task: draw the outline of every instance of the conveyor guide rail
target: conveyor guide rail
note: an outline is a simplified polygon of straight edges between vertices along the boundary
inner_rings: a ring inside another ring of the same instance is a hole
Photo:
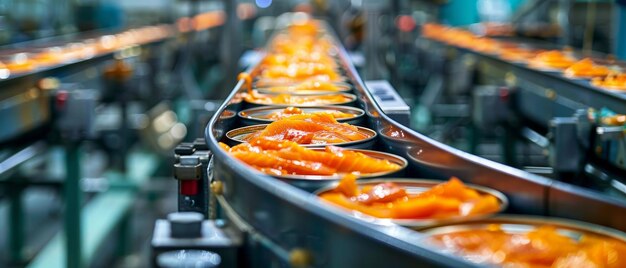
[[[209,150],[214,154],[213,179],[222,183],[221,197],[244,221],[278,245],[286,249],[305,248],[312,252],[315,265],[327,267],[386,266],[392,261],[395,267],[414,267],[417,262],[422,266],[469,267],[474,265],[430,247],[423,240],[423,234],[398,226],[385,227],[377,226],[349,216],[341,210],[322,202],[314,195],[252,169],[228,155],[217,143],[223,139],[226,132],[237,126],[237,118],[229,115],[242,109],[241,93],[245,92],[244,81],[240,80],[205,129],[205,136]],[[352,84],[360,107],[365,110],[369,120],[369,127],[379,132],[378,149],[402,156],[409,160],[408,177],[444,179],[456,176],[468,182],[493,188],[507,194],[511,205],[508,212],[552,216],[563,216],[604,225],[626,231],[626,203],[582,188],[560,183],[463,152],[433,140],[393,121],[381,110],[359,76],[344,49],[335,42],[341,67]],[[391,132],[402,133],[402,139],[384,134]],[[611,94],[601,94],[619,99]]]

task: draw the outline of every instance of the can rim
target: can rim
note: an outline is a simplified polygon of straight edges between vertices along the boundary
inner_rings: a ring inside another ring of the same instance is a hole
[[[482,219],[490,217],[505,210],[509,204],[508,198],[501,192],[491,188],[469,183],[463,183],[468,187],[478,191],[482,194],[487,194],[493,196],[498,199],[500,205],[498,210],[492,213],[466,216],[459,216],[441,219],[404,219],[382,218],[375,217],[358,211],[346,209],[348,213],[357,218],[362,219],[375,224],[382,225],[399,225],[415,229],[427,228],[431,226],[438,226],[444,224],[463,222],[469,220]],[[382,179],[377,178],[373,179],[361,179],[357,180],[357,185],[361,186],[365,185],[382,183],[387,182],[392,182],[400,184],[404,186],[408,184],[417,185],[420,189],[432,187],[445,181],[431,179],[415,178],[388,178]],[[336,188],[338,181],[314,192],[315,195],[319,197],[320,194],[330,191]]]
[[[241,119],[267,123],[270,123],[276,121],[271,119],[267,119],[251,116],[255,113],[263,111],[269,111],[273,110],[280,111],[286,107],[274,106],[261,106],[247,109],[239,111],[237,114]],[[303,107],[303,109],[320,109],[342,111],[347,111],[354,112],[355,117],[347,118],[343,118],[335,119],[339,122],[346,122],[359,119],[364,116],[365,112],[361,109],[354,107],[336,105],[330,105],[326,106],[311,106]]]
[[[505,230],[528,230],[533,229],[540,225],[549,225],[554,226],[564,234],[575,239],[584,234],[590,234],[600,236],[608,237],[619,240],[626,243],[626,233],[620,231],[615,229],[600,225],[576,220],[555,217],[528,215],[518,215],[502,214],[486,219],[481,219],[451,224],[445,224],[424,228],[421,232],[428,236],[449,233],[462,230],[475,230],[490,224],[499,224],[503,225]],[[519,227],[525,227],[522,229]],[[514,227],[517,229],[512,229]]]
[[[369,137],[361,140],[345,142],[340,143],[320,144],[300,144],[300,146],[311,148],[323,148],[327,146],[337,146],[339,147],[350,146],[367,143],[373,140],[378,136],[377,132],[371,129],[359,126],[356,126],[359,132],[368,136]],[[269,124],[257,124],[259,125],[246,126],[230,130],[226,134],[227,139],[232,142],[242,143],[247,141],[241,139],[243,135],[249,135],[257,131],[263,130]]]
[[[293,92],[285,91],[272,91],[271,88],[287,88],[299,85],[298,84],[290,85],[284,85],[274,86],[264,85],[261,87],[257,87],[253,89],[257,90],[259,93],[268,94],[278,94],[283,93],[295,95],[305,95],[303,96],[312,95],[328,94],[337,93],[347,93],[352,90],[352,86],[345,82],[332,82],[330,83],[341,89],[338,90],[311,90],[307,93],[298,93],[297,91]]]
[[[313,104],[309,105],[305,104],[270,104],[255,102],[250,101],[244,98],[244,101],[251,104],[263,106],[286,107],[310,107],[321,106],[320,104]],[[357,99],[356,95],[349,93],[337,93],[333,94],[316,94],[321,96],[336,95],[342,95],[347,98],[350,99],[342,102],[330,103],[322,105],[322,106],[326,105],[343,105],[347,104],[352,103]],[[301,96],[316,96],[314,95],[298,95]],[[278,95],[276,94],[267,94],[270,95]]]

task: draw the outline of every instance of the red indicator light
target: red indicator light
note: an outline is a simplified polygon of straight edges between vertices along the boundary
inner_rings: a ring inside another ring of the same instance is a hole
[[[66,103],[69,96],[67,91],[60,91],[56,94],[55,103],[58,110],[63,109]]]
[[[180,194],[183,195],[196,195],[198,192],[198,180],[181,180],[180,183]]]
[[[396,20],[396,24],[399,30],[405,32],[409,32],[414,30],[416,26],[416,23],[412,17],[408,15],[400,15]]]

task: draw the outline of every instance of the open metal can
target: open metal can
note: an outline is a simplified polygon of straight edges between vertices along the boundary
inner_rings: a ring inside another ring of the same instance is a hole
[[[489,217],[506,209],[508,205],[508,199],[504,194],[496,190],[489,188],[471,184],[464,184],[469,188],[473,189],[483,195],[490,195],[496,198],[499,203],[499,209],[491,214],[487,214],[431,219],[433,218],[413,219],[401,219],[379,218],[362,213],[358,211],[350,210],[348,213],[357,218],[379,225],[393,225],[395,224],[414,229],[418,229],[433,226]],[[356,181],[360,188],[366,186],[371,186],[383,183],[392,182],[405,189],[408,195],[416,195],[425,191],[445,181],[422,179],[396,178],[387,178],[385,179],[360,179]],[[338,183],[334,183],[326,187],[315,192],[318,196],[324,193],[334,190]]]

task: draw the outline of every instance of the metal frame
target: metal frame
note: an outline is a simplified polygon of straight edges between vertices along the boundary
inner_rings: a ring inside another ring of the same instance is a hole
[[[3,184],[20,188],[10,193],[10,208],[11,218],[10,227],[7,231],[10,236],[10,261],[17,265],[23,265],[28,259],[33,258],[30,267],[46,267],[52,265],[72,267],[82,267],[86,265],[94,258],[97,248],[111,232],[113,228],[119,226],[120,233],[126,232],[128,213],[132,207],[132,199],[135,195],[136,187],[148,176],[134,177],[129,174],[128,179],[120,174],[115,182],[121,184],[118,188],[99,194],[85,206],[80,185],[80,158],[81,139],[86,137],[78,137],[66,138],[67,142],[62,144],[65,152],[65,167],[66,175],[63,181],[51,182],[32,181],[27,178],[12,178]],[[24,251],[24,221],[22,195],[23,189],[34,185],[59,186],[63,188],[61,195],[64,199],[63,228],[39,253],[27,255]],[[40,69],[10,77],[0,81],[1,86],[17,88],[28,83],[34,83],[36,79],[48,75],[70,73],[110,59],[121,50],[98,55],[92,58]],[[9,174],[10,169],[28,160],[21,161],[19,153],[12,156],[19,159],[5,162],[14,166],[0,166],[0,175],[4,176]],[[46,148],[44,141],[38,141],[28,148],[32,151],[43,152]],[[125,247],[127,235],[123,234],[119,242],[120,253]],[[45,108],[49,109],[46,103],[50,101],[50,95],[42,93],[39,98],[46,104]],[[140,45],[141,46],[151,46],[162,44],[162,40]],[[138,165],[152,173],[156,168],[146,165]],[[38,135],[29,139],[39,140],[43,137]],[[156,161],[149,157],[143,157],[152,162]],[[32,130],[19,130],[26,133]],[[122,161],[128,160],[125,154]],[[106,213],[106,220],[101,220]],[[50,120],[48,115],[45,120]],[[129,183],[121,183],[122,180]]]
[[[223,104],[209,122],[205,130],[205,137],[208,147],[214,153],[213,180],[222,182],[222,197],[239,217],[254,229],[284,249],[304,248],[312,252],[315,266],[337,267],[362,265],[367,267],[388,265],[392,261],[395,267],[409,267],[419,263],[424,266],[468,267],[474,265],[430,247],[423,239],[423,234],[397,226],[381,227],[348,216],[339,209],[326,204],[313,195],[251,169],[227,154],[217,143],[223,139],[226,132],[234,126],[236,118],[220,117],[228,109],[236,112],[241,109],[241,103],[236,96],[243,91],[244,80],[240,80]],[[359,104],[369,117],[369,127],[380,133],[389,129],[404,132],[405,138],[399,139],[379,134],[380,149],[409,158],[408,177],[446,179],[451,176],[456,176],[468,182],[493,188],[506,194],[511,202],[508,212],[539,215],[558,215],[608,226],[624,231],[626,226],[623,216],[626,212],[626,204],[616,199],[574,186],[562,187],[551,180],[484,159],[447,146],[396,123],[384,114],[364,85],[343,48],[337,44],[339,60],[349,79],[354,84]],[[573,206],[589,205],[596,212],[592,214],[585,210],[561,211],[563,203]],[[562,198],[554,192],[566,194],[568,198]]]
[[[580,79],[573,79],[565,77],[559,72],[539,71],[523,64],[510,62],[502,59],[496,56],[450,45],[445,43],[430,39],[420,38],[429,43],[431,47],[448,48],[456,50],[461,53],[470,54],[477,56],[479,61],[485,61],[486,64],[497,66],[497,69],[510,72],[509,76],[516,82],[522,82],[525,84],[515,87],[521,90],[528,90],[535,91],[533,87],[538,87],[538,90],[550,90],[550,93],[541,92],[545,97],[547,93],[550,99],[554,100],[560,96],[574,102],[580,103],[590,107],[597,108],[607,107],[617,113],[626,114],[626,94],[622,94],[606,90],[592,86],[589,81]],[[532,86],[523,86],[529,84]]]
[[[513,62],[502,59],[495,55],[460,47],[424,37],[419,37],[420,49],[425,51],[436,50],[474,58],[478,70],[489,83],[494,85],[505,86],[511,91],[511,98],[509,102],[511,110],[516,116],[514,120],[508,120],[505,130],[511,133],[503,135],[503,151],[505,163],[516,166],[515,156],[515,146],[513,146],[520,128],[518,120],[533,126],[539,132],[546,132],[554,129],[554,125],[566,118],[576,119],[589,108],[597,110],[607,108],[618,114],[626,114],[626,93],[617,91],[606,90],[592,85],[589,80],[565,77],[560,71],[544,71],[533,68],[522,63]],[[567,167],[554,163],[577,165],[572,162],[580,162],[587,158],[599,159],[618,169],[624,169],[624,164],[614,157],[591,153],[593,145],[589,145],[587,141],[583,141],[579,151],[570,151],[569,142],[565,142],[558,146],[551,146],[550,161],[553,165],[555,178],[565,179],[573,174],[580,173],[582,169]],[[506,40],[515,41],[537,48],[558,48],[552,45],[538,43],[534,44],[528,44],[528,40],[519,40],[512,38]],[[617,142],[622,142],[621,137],[615,137],[613,142],[602,145],[602,151],[615,150]],[[556,139],[565,140],[567,135],[575,135],[575,132],[561,132],[562,135],[552,136]],[[578,120],[578,127],[587,123]],[[472,140],[472,146],[476,146],[477,140]],[[621,61],[617,65],[624,66],[625,62]],[[598,52],[590,56],[601,56]],[[566,160],[565,162],[556,159]]]
[[[60,182],[50,184],[63,187],[62,196],[64,198],[63,231],[57,233],[43,249],[36,254],[24,252],[24,221],[22,195],[23,188],[44,183],[22,180],[15,184],[19,189],[10,192],[10,228],[5,232],[9,234],[10,252],[10,260],[22,266],[27,260],[33,258],[28,267],[48,267],[52,266],[65,267],[84,267],[97,257],[97,251],[101,243],[111,235],[115,229],[119,234],[116,254],[127,254],[129,215],[133,200],[136,196],[139,186],[150,178],[158,166],[156,157],[143,152],[129,151],[126,147],[119,160],[121,172],[107,172],[106,176],[114,187],[105,192],[98,194],[85,203],[80,185],[80,141],[74,140],[65,144],[65,169],[68,175]],[[25,93],[20,89],[32,87],[40,78],[55,76],[65,76],[119,57],[125,51],[140,48],[157,48],[174,41],[179,32],[175,31],[170,35],[161,39],[94,55],[93,57],[65,62],[50,66],[40,67],[30,71],[11,74],[7,79],[0,79],[0,83],[4,88],[0,92],[4,94],[0,103],[13,95]],[[81,40],[106,34],[114,34],[118,32],[107,32],[95,31],[87,34],[77,34],[69,36],[43,39],[2,47],[19,52],[47,44],[56,44]],[[11,136],[0,141],[7,144],[17,139],[22,142],[23,137],[19,136],[35,130],[42,125],[48,126],[51,117],[48,113],[51,94],[38,94],[35,105],[45,111],[45,116],[33,126],[21,127]],[[0,175],[4,176],[7,166],[3,166],[0,164]],[[28,136],[28,140],[40,140],[41,136],[32,137]],[[211,27],[200,31],[209,31],[217,27]],[[24,105],[16,103],[17,108]],[[189,31],[193,34],[199,31]],[[127,163],[132,163],[127,169]]]

